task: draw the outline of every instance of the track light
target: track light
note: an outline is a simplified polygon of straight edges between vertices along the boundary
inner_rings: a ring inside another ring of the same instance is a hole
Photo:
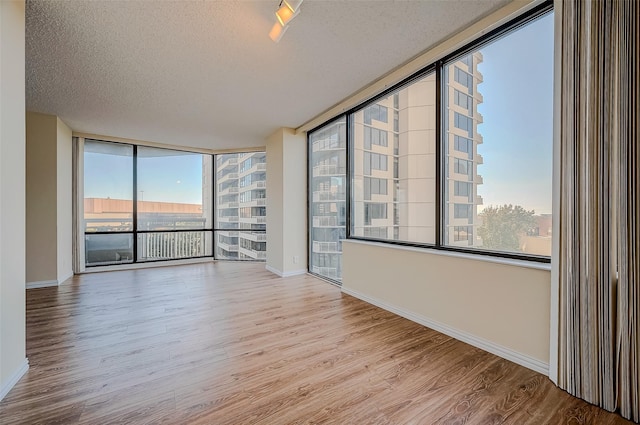
[[[288,26],[283,26],[280,22],[276,22],[269,33],[269,37],[275,42],[278,43],[288,28]]]
[[[303,0],[281,0],[277,10],[275,13],[277,21],[269,33],[269,37],[275,42],[278,42],[288,27],[289,22],[298,15],[300,11],[299,8]]]

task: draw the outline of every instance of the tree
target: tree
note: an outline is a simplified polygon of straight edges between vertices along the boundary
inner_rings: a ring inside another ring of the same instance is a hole
[[[519,238],[537,225],[534,216],[535,210],[527,211],[523,207],[504,204],[498,207],[490,206],[484,209],[479,215],[482,220],[482,224],[478,229],[478,235],[482,238],[484,247],[506,251],[520,251],[520,247]]]

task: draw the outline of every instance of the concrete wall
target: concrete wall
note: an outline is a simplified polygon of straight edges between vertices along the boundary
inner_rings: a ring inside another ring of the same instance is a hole
[[[0,1],[0,37],[2,45],[0,51],[0,399],[2,399],[28,368],[25,345],[25,172],[25,8],[24,1]]]
[[[266,150],[267,158],[267,269],[279,275],[284,276],[305,273],[307,269],[307,223],[306,219],[307,195],[307,174],[306,137],[302,135],[296,135],[294,130],[282,128],[275,133],[267,140]]]
[[[343,291],[510,360],[546,374],[549,366],[550,273],[548,265],[526,265],[522,262],[404,247],[346,240],[343,244]]]

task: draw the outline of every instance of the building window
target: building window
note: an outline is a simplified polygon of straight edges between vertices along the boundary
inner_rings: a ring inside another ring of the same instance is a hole
[[[466,242],[470,245],[473,244],[473,226],[454,226],[454,242]]]
[[[372,124],[372,119],[383,123],[388,123],[388,108],[384,106],[378,104],[374,104],[365,108],[363,112],[364,119],[364,123],[370,125]]]
[[[473,138],[474,131],[473,126],[473,119],[457,112],[454,112],[454,124],[456,128],[466,131],[469,137]]]
[[[473,186],[471,182],[454,181],[454,196],[462,196],[467,197],[470,202],[472,201],[473,191]]]
[[[466,138],[458,135],[454,135],[454,149],[459,152],[468,153],[468,159],[473,159],[473,151],[474,143],[472,139]]]
[[[388,133],[386,130],[365,126],[364,129],[364,148],[370,150],[373,144],[374,145],[386,147],[388,146]]]
[[[454,172],[460,174],[466,175],[470,179],[468,180],[473,180],[473,162],[464,159],[454,158]]]
[[[474,81],[472,76],[457,66],[454,66],[454,78],[456,82],[467,88],[468,94],[473,94],[473,87]]]
[[[372,225],[372,220],[387,219],[387,203],[364,203],[364,225]]]

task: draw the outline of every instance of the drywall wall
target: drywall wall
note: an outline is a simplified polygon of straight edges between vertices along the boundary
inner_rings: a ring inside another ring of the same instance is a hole
[[[383,307],[460,339],[543,373],[548,373],[549,354],[550,271],[545,265],[524,267],[515,261],[483,259],[479,256],[439,252],[431,250],[354,241],[343,241],[343,291]]]
[[[266,147],[267,157],[267,269],[282,276],[305,273],[307,268],[306,185],[306,139],[304,135],[296,135],[294,130],[282,128],[268,138]]]
[[[25,346],[25,187],[25,6],[24,1],[0,1],[0,37],[2,44],[0,51],[0,400],[5,395],[28,369]]]
[[[57,148],[56,168],[57,216],[57,279],[58,283],[62,283],[73,275],[72,267],[73,261],[73,213],[72,190],[73,157],[72,146],[72,131],[60,118],[56,118]]]
[[[45,282],[57,282],[57,182],[56,168],[57,146],[57,120],[55,116],[27,112],[26,119],[26,256],[26,279],[28,283]]]
[[[55,116],[31,112],[27,112],[26,117],[26,271],[27,287],[51,286],[61,283],[72,275],[72,131],[62,120]]]

